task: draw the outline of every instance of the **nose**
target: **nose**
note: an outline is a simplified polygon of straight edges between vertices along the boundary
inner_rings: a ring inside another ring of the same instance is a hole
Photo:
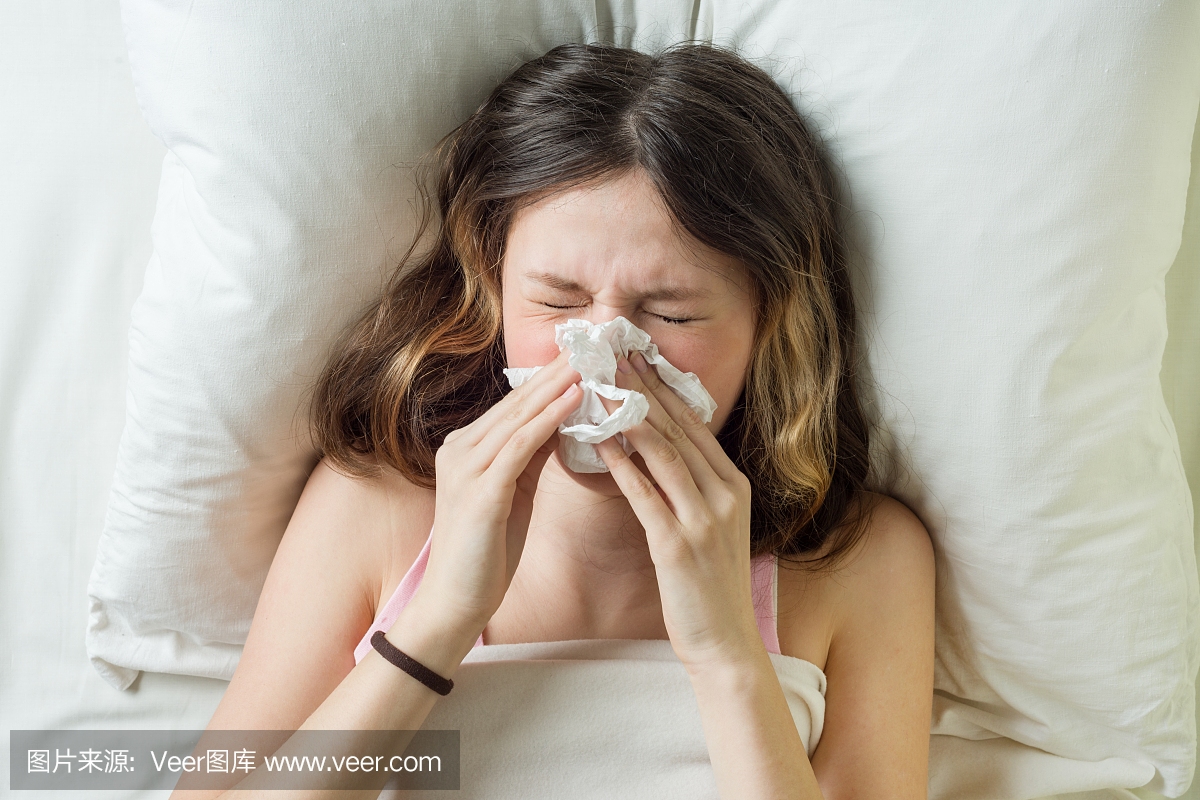
[[[624,317],[628,319],[632,322],[632,310],[618,306],[607,305],[594,301],[586,314],[580,316],[595,325],[603,324],[619,317]]]

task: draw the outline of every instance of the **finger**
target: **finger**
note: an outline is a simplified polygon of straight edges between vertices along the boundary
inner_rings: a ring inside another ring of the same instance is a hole
[[[708,504],[687,462],[679,450],[646,420],[621,433],[641,457],[646,466],[648,476],[664,493],[664,498],[678,518],[686,524],[693,520],[692,510],[704,509]],[[704,460],[697,453],[697,459]]]
[[[664,498],[679,519],[688,522],[691,515],[688,510],[706,507],[702,485],[709,491],[716,491],[722,483],[703,456],[691,443],[679,425],[669,419],[661,406],[654,408],[655,402],[622,357],[618,363],[616,382],[619,387],[639,392],[647,397],[651,407],[645,420],[621,433],[633,447],[645,465],[647,478],[662,490]]]
[[[579,381],[582,377],[568,363],[570,352],[564,349],[554,360],[540,369],[524,383],[509,393],[463,430],[462,441],[469,446],[477,446],[490,436],[493,440],[486,456],[485,463],[489,463],[499,449],[515,430],[546,408],[548,404],[561,396],[568,386]]]
[[[655,486],[646,475],[642,473],[620,446],[611,437],[594,446],[635,513],[648,532],[653,529],[672,531],[682,536],[682,524],[667,504],[667,499],[661,487]]]
[[[537,451],[543,448],[549,439],[556,435],[558,426],[581,402],[583,393],[578,385],[569,385],[564,393],[510,435],[491,461],[484,468],[491,479],[503,484],[515,483],[524,472]]]
[[[735,482],[741,473],[720,444],[716,437],[695,411],[666,384],[659,377],[654,367],[647,362],[640,353],[634,353],[629,360],[639,381],[646,389],[645,393],[652,409],[658,404],[684,431],[691,442],[704,457],[716,475],[726,482]]]
[[[682,458],[701,493],[707,495],[723,482],[721,476],[717,473],[705,454],[698,448],[691,437],[699,432],[689,433],[684,426],[690,419],[707,433],[705,425],[693,411],[666,386],[666,390],[688,414],[681,421],[672,415],[642,381],[639,374],[630,367],[629,373],[618,370],[616,380],[619,387],[638,391],[647,398],[649,407],[646,422],[674,447]],[[637,447],[636,432],[630,441]],[[624,435],[631,436],[627,430]]]

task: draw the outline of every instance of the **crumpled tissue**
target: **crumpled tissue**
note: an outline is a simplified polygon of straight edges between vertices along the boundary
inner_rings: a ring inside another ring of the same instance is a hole
[[[616,364],[619,357],[640,351],[647,362],[655,366],[658,376],[706,422],[710,422],[717,404],[693,372],[683,373],[661,356],[648,334],[621,315],[604,323],[594,324],[582,319],[572,319],[555,326],[555,341],[560,350],[570,349],[569,365],[580,373],[583,398],[578,408],[560,424],[558,431],[565,436],[560,447],[563,461],[569,469],[581,473],[601,473],[609,470],[592,445],[614,436],[628,455],[635,451],[621,433],[640,423],[648,414],[649,404],[645,396],[638,392],[615,386]],[[513,389],[520,386],[542,367],[503,369]],[[623,402],[611,415],[604,408],[600,397]]]

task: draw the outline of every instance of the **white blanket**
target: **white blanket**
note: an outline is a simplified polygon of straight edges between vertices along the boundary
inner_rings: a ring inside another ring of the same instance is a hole
[[[488,645],[471,651],[456,674],[454,690],[435,704],[423,730],[460,730],[460,798],[594,799],[714,800],[719,797],[691,683],[667,640],[605,640]],[[1021,800],[1134,800],[1155,795],[1127,792],[1112,787],[1144,785],[1154,774],[1150,765],[1121,757],[1089,762],[1060,757],[980,729],[941,697],[935,696],[930,765],[930,800],[992,800],[999,797]],[[814,754],[823,732],[827,678],[813,663],[787,656],[769,653],[809,759]],[[445,791],[383,792],[382,798],[445,798]]]
[[[695,696],[686,672],[667,640],[613,640],[609,639],[496,645],[474,648],[456,673],[454,690],[437,703],[422,728],[460,730],[460,798],[597,798],[701,800],[718,796]],[[819,741],[824,720],[826,680],[824,673],[810,661],[769,653],[799,733],[810,758]],[[383,792],[389,798],[445,798],[445,791]]]

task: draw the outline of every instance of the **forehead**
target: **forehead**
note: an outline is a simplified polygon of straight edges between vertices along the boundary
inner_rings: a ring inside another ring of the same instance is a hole
[[[506,275],[518,275],[556,288],[569,289],[570,282],[585,288],[597,288],[601,281],[616,280],[631,290],[702,294],[726,290],[730,278],[736,286],[744,285],[744,272],[735,259],[701,244],[678,226],[648,177],[640,169],[615,178],[555,193],[519,210],[513,220],[505,247],[504,268]]]

